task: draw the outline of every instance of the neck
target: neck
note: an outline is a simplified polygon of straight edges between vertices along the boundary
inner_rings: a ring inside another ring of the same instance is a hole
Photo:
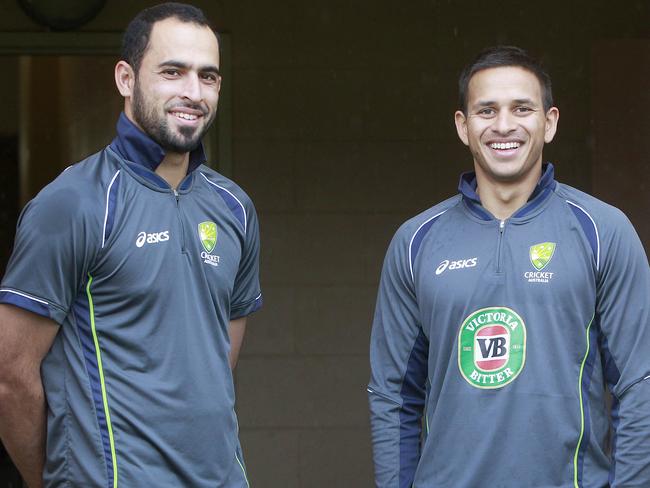
[[[162,161],[154,171],[160,176],[175,190],[187,174],[189,163],[189,153],[167,153]]]
[[[477,193],[481,200],[482,205],[499,220],[503,220],[507,219],[526,203],[533,192],[541,176],[541,166],[535,171],[531,171],[523,181],[519,180],[515,182],[500,181],[496,181],[487,177],[479,171],[476,172],[477,184]]]

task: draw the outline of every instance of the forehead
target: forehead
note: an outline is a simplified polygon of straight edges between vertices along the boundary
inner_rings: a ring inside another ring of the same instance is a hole
[[[468,105],[482,101],[489,100],[502,101],[528,99],[541,103],[542,99],[541,92],[542,92],[540,83],[536,76],[530,71],[520,67],[498,67],[485,69],[477,72],[471,77],[468,87]]]
[[[187,22],[183,22],[175,18],[168,18],[157,22],[153,25],[148,45],[143,58],[143,62],[149,61],[155,64],[170,60],[186,62],[190,64],[202,65],[209,64],[219,65],[219,53],[217,37],[209,27]]]

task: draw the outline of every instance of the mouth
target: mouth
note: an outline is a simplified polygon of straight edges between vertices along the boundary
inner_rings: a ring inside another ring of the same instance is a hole
[[[518,149],[521,145],[521,143],[516,141],[511,141],[513,142],[493,142],[489,144],[489,148],[490,147],[495,150],[509,150]]]
[[[193,121],[198,119],[199,117],[198,115],[189,113],[183,112],[172,111],[171,114],[172,115],[182,120],[189,121]]]
[[[198,126],[201,120],[206,114],[202,107],[197,105],[193,106],[181,104],[176,104],[167,109],[168,114],[174,118],[181,126],[191,127],[194,126]]]
[[[492,141],[485,143],[490,149],[493,154],[500,158],[510,158],[516,156],[520,147],[524,145],[523,141],[515,140],[516,141],[510,140],[512,141]]]
[[[169,113],[179,125],[181,127],[198,127],[200,120],[203,116],[203,114],[199,112],[195,111],[189,111],[171,110]]]

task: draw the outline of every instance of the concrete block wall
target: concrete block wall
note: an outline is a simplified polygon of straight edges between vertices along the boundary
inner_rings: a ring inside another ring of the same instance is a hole
[[[252,319],[235,378],[242,441],[254,487],[364,487],[372,484],[372,462],[367,410],[368,342],[377,284],[384,251],[394,231],[404,219],[431,204],[441,193],[452,194],[460,167],[438,141],[453,135],[451,112],[443,120],[427,117],[422,108],[434,106],[434,86],[438,77],[424,59],[400,60],[404,45],[387,39],[391,35],[381,32],[390,13],[375,14],[376,22],[364,21],[366,9],[343,4],[292,5],[233,10],[232,24],[233,70],[233,177],[253,196],[260,216],[262,235],[262,279],[267,307]],[[432,166],[431,160],[440,157],[449,163]],[[355,31],[364,24],[363,36]]]

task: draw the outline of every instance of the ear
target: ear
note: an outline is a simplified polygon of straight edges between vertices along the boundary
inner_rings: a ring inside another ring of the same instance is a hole
[[[120,60],[115,67],[115,80],[117,88],[121,95],[126,98],[130,98],[132,96],[135,82],[135,75],[133,69],[126,61]]]
[[[455,111],[455,123],[457,132],[460,139],[467,147],[468,145],[467,120],[465,114],[461,111]]]
[[[550,143],[553,139],[556,132],[559,118],[559,110],[555,107],[551,107],[546,114],[545,128],[545,132],[544,139],[545,143]]]

